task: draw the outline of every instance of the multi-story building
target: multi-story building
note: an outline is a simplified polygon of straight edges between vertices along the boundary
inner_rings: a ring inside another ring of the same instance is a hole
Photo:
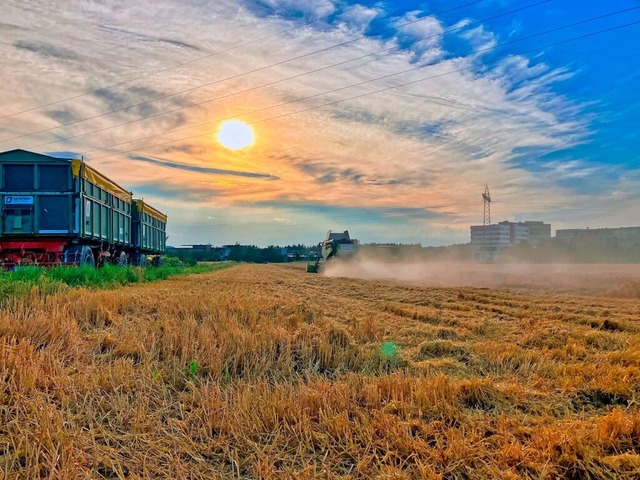
[[[522,243],[527,243],[533,245],[537,245],[551,237],[551,225],[540,221],[511,222],[507,221],[503,221],[496,224],[477,226],[471,226],[471,244],[475,259],[488,260],[495,259],[496,255],[505,247]]]
[[[503,221],[498,223],[484,226],[471,226],[471,244],[481,246],[493,246],[500,247],[522,243],[528,243],[532,245],[537,245],[546,240],[551,239],[551,225],[540,221],[511,222],[507,221]]]
[[[492,225],[480,226],[471,226],[471,242],[472,246],[483,247],[503,247],[511,244],[511,234],[509,225],[499,224],[490,224]]]
[[[524,224],[528,225],[529,231],[529,238],[528,243],[532,245],[538,245],[543,242],[550,240],[551,236],[551,225],[547,224],[542,221],[525,221]]]
[[[538,245],[542,242],[551,239],[551,224],[546,224],[542,221],[534,221],[514,222],[504,221],[498,223],[501,225],[510,225],[511,244],[527,243],[531,245]]]
[[[615,248],[626,249],[640,245],[640,227],[620,227],[618,228],[574,229],[565,229],[556,231],[556,238],[562,240],[568,244],[572,244],[584,241],[592,241],[611,248]]]

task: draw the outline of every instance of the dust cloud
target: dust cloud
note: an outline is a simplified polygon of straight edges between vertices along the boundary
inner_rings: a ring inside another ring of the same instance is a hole
[[[347,261],[341,259],[329,260],[324,271],[325,276],[371,280],[394,281],[425,286],[442,287],[470,287],[536,290],[561,293],[578,293],[626,298],[640,298],[640,265],[633,264],[485,264],[469,261],[428,261],[423,259],[405,260],[397,260],[357,257]]]

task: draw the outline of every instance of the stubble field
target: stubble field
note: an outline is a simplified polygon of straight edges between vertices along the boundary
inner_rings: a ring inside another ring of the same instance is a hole
[[[535,288],[503,282],[490,288],[443,286],[334,277],[306,274],[303,269],[284,265],[240,265],[221,271],[108,290],[77,290],[46,296],[33,289],[30,294],[9,300],[0,310],[0,478],[360,478],[486,479],[491,478],[640,478],[640,302],[633,281],[589,292],[569,286],[555,290],[548,282]]]

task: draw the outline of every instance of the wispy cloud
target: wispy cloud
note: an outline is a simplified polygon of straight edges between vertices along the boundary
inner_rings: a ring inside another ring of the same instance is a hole
[[[223,175],[236,176],[250,178],[256,178],[272,180],[278,180],[279,178],[274,175],[251,172],[235,171],[209,167],[205,167],[160,159],[133,155],[128,157],[134,161],[145,162],[163,167],[198,173],[213,175]]]
[[[13,25],[0,49],[2,60],[0,94],[11,101],[0,106],[0,115],[30,108],[133,78],[140,79],[0,122],[4,138],[92,117],[97,118],[0,145],[5,148],[27,148],[56,140],[35,150],[63,150],[85,155],[101,169],[124,184],[143,189],[176,220],[182,233],[191,232],[194,242],[208,240],[198,227],[186,224],[218,215],[220,209],[228,213],[230,226],[242,216],[249,222],[248,209],[267,214],[303,241],[344,212],[368,234],[388,238],[383,225],[393,221],[398,238],[456,240],[468,237],[468,224],[478,221],[479,192],[488,181],[502,202],[499,213],[507,218],[523,211],[516,199],[534,193],[566,205],[583,195],[590,179],[603,171],[578,154],[550,158],[551,153],[571,150],[593,138],[593,127],[586,100],[561,93],[559,87],[583,74],[577,65],[556,65],[545,55],[472,54],[500,43],[502,37],[517,36],[529,20],[525,15],[509,19],[501,32],[487,24],[444,35],[444,30],[478,21],[461,10],[446,21],[433,17],[402,28],[401,24],[426,17],[420,10],[390,13],[384,4],[367,5],[326,0],[274,0],[166,1],[161,8],[149,0],[116,5],[110,2],[92,3],[70,0],[63,11],[45,3],[36,8],[24,2],[9,0],[2,20]],[[251,150],[229,152],[215,142],[216,118],[237,117],[254,124],[258,141]],[[310,205],[303,214],[320,220],[311,227],[277,212],[293,205]],[[115,128],[117,124],[224,96],[213,102]],[[608,178],[613,192],[637,187],[637,179]],[[287,78],[389,48],[386,52],[296,78]],[[331,50],[333,45],[352,41],[371,29],[391,28],[384,36],[370,36]],[[132,108],[128,106],[185,90],[190,92]],[[426,215],[393,213],[407,208],[430,212]],[[290,62],[284,60],[321,49],[329,50]],[[264,241],[277,243],[278,230],[264,235]],[[40,17],[50,19],[40,29],[31,28]],[[542,206],[535,213],[553,215],[553,208]],[[66,142],[59,139],[88,132],[95,132]],[[182,217],[186,207],[195,212],[194,219]],[[232,93],[271,83],[238,96]],[[235,48],[257,37],[264,40]],[[421,66],[425,67],[399,75],[392,74]],[[327,16],[310,26],[305,23]]]
[[[75,51],[57,46],[44,42],[17,41],[12,44],[15,48],[35,53],[43,57],[50,57],[63,60],[77,60],[79,57]]]
[[[101,25],[100,28],[110,32],[125,34],[125,39],[128,35],[130,41],[142,41],[155,42],[169,45],[174,47],[190,49],[200,51],[203,49],[191,43],[185,41],[158,36],[148,35],[140,32],[136,32],[111,26]]]
[[[356,6],[345,12],[338,15],[339,20],[345,23],[350,28],[359,32],[365,32],[373,20],[382,13],[382,9],[366,7],[361,5],[356,5]]]
[[[241,3],[250,11],[259,16],[282,16],[288,18],[296,18],[302,16],[312,17],[312,19],[323,17],[335,12],[336,8],[336,2],[329,0],[241,0]]]

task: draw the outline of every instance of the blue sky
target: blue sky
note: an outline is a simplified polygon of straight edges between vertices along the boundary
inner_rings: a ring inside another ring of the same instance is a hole
[[[474,0],[414,2],[405,1],[253,0],[206,2],[202,0],[88,4],[79,0],[61,3],[8,0],[2,9],[0,55],[0,150],[19,148],[41,152],[69,152],[80,156],[169,214],[170,243],[317,243],[328,229],[350,229],[353,235],[368,242],[419,242],[426,246],[468,242],[470,225],[483,221],[481,193],[488,182],[494,199],[493,220],[514,219],[547,220],[555,228],[640,226],[640,95],[639,24],[571,41],[575,38],[640,20],[640,1],[625,0],[611,2]],[[231,152],[216,141],[215,133],[225,118],[245,121],[255,129],[255,145]]]

